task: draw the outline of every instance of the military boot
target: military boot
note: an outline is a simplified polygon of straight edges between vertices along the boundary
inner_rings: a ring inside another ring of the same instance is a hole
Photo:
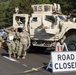
[[[25,59],[24,55],[22,58],[23,59]]]
[[[20,58],[18,55],[17,59],[19,60]]]

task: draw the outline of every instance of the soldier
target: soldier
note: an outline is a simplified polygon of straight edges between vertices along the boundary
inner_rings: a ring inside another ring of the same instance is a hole
[[[9,58],[11,58],[11,56],[13,53],[15,58],[15,44],[14,40],[15,34],[13,26],[10,30],[5,29],[6,32],[8,33],[7,38],[7,44],[8,48]]]
[[[29,34],[24,27],[23,32],[25,34],[26,44],[25,46],[24,44],[23,52],[22,57],[23,55],[22,59],[25,59],[26,54],[26,50],[29,49],[30,45],[30,38]]]
[[[31,46],[30,45],[30,41],[29,34],[23,29],[21,33],[20,31],[20,44],[19,48],[18,55],[17,59],[19,59],[21,55],[22,52],[22,59],[25,59],[27,47]]]

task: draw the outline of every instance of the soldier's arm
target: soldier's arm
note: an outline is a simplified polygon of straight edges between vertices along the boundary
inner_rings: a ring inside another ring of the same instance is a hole
[[[11,32],[9,30],[4,28],[4,31],[7,33]]]
[[[0,42],[4,41],[3,40],[1,35],[0,38]]]

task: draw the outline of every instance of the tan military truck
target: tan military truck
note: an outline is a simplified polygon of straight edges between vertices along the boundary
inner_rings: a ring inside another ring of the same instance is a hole
[[[65,41],[67,45],[69,50],[72,51],[76,50],[76,24],[75,22],[71,22],[68,18],[67,20],[67,16],[62,14],[60,5],[55,3],[53,4],[46,4],[32,5],[32,7],[34,12],[35,13],[31,14],[30,19],[28,14],[18,14],[18,13],[13,15],[13,26],[16,28],[22,26],[22,28],[25,27],[28,32],[29,32],[31,40],[32,46],[45,47],[51,48],[55,46],[54,44],[59,41],[64,37],[65,37],[67,38],[63,41]],[[23,22],[21,24],[23,25],[19,25],[18,22],[18,21],[21,22],[19,21]],[[24,21],[22,20],[25,19]]]

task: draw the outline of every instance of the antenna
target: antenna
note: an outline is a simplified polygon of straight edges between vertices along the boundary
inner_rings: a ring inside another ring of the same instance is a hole
[[[17,15],[19,12],[19,8],[17,7],[15,7],[15,11]]]

